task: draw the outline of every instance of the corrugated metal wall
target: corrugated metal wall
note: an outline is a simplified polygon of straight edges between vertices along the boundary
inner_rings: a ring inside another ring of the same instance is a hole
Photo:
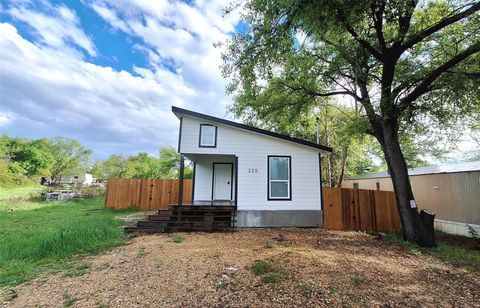
[[[442,174],[419,175],[410,177],[414,194],[416,201],[421,209],[429,209],[436,213],[436,218],[453,221],[475,224],[480,224],[480,170],[473,172],[465,172]],[[344,181],[343,187],[348,188],[353,188],[353,183],[358,183],[360,189],[377,189],[377,182],[380,186],[380,190],[393,191],[393,186],[390,178],[374,178],[370,179],[361,179]]]

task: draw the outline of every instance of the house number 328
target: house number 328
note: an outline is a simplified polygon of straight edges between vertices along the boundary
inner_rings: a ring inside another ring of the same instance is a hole
[[[256,168],[248,168],[248,173],[258,173],[258,169]]]

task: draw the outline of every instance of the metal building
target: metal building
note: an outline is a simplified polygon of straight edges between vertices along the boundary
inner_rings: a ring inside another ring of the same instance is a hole
[[[468,225],[474,228],[480,233],[480,161],[417,168],[409,169],[409,174],[415,199],[420,209],[429,209],[436,213],[436,218],[435,227],[439,230],[454,234],[468,235]],[[343,183],[343,187],[376,190],[393,191],[393,186],[389,174],[386,172],[373,173],[352,177]]]

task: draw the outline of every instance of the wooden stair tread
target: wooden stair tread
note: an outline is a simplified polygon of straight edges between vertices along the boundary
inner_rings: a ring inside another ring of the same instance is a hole
[[[157,214],[149,215],[146,220],[140,220],[134,225],[128,226],[124,228],[125,232],[142,232],[146,233],[167,232],[171,230],[184,231],[190,231],[201,230],[208,231],[233,230],[236,222],[236,206],[216,205],[172,205],[171,208],[157,210]]]

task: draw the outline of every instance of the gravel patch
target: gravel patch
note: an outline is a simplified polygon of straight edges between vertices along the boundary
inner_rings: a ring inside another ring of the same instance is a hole
[[[327,307],[360,307],[371,306],[394,307],[414,306],[431,307],[480,307],[480,281],[478,275],[463,272],[428,256],[414,255],[403,249],[363,233],[326,231],[319,229],[268,229],[250,230],[246,229],[230,233],[182,233],[183,241],[179,243],[171,241],[172,234],[149,235],[133,238],[128,244],[101,255],[86,258],[82,261],[91,265],[89,272],[81,276],[67,277],[61,274],[41,277],[15,288],[15,297],[6,303],[6,307],[62,307],[67,303],[75,307],[197,307],[201,306],[218,307]],[[270,265],[267,273],[256,274],[252,267],[257,260],[263,260]]]

